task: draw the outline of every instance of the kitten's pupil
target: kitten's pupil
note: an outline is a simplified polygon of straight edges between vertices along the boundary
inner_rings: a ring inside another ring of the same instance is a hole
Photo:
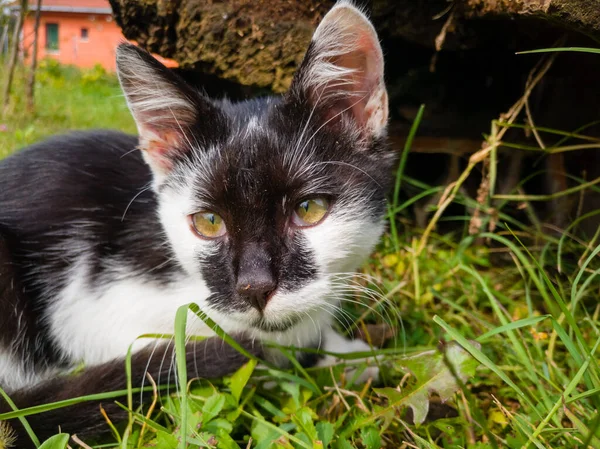
[[[295,223],[300,226],[310,226],[318,224],[326,215],[329,207],[328,201],[324,198],[315,198],[305,200],[298,204],[295,213]]]
[[[192,225],[197,234],[206,238],[215,238],[224,235],[226,231],[222,218],[213,212],[206,211],[204,212],[200,212],[195,214],[191,217]]]

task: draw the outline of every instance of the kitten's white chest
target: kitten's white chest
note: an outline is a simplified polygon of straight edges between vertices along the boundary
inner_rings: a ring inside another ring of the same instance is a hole
[[[102,363],[125,355],[132,344],[135,350],[152,342],[149,338],[135,340],[141,336],[147,334],[173,334],[175,315],[179,307],[192,302],[199,303],[207,297],[209,292],[204,282],[184,277],[177,282],[163,285],[150,281],[146,278],[122,273],[108,284],[93,288],[87,281],[87,265],[81,262],[71,273],[66,287],[59,293],[51,306],[49,317],[51,333],[61,352],[72,362],[83,362],[88,365]],[[209,336],[213,333],[202,321],[190,313],[187,332],[196,335]]]

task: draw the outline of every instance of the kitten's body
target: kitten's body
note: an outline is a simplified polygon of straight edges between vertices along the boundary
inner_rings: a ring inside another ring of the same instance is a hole
[[[113,132],[99,131],[51,139],[14,155],[0,164],[0,385],[9,391],[36,384],[31,393],[25,389],[15,393],[19,407],[123,386],[122,359],[138,336],[145,334],[172,334],[176,309],[193,301],[227,332],[238,336],[256,353],[256,340],[342,352],[368,348],[364,343],[347,341],[333,331],[330,325],[348,276],[367,257],[382,231],[385,202],[394,156],[385,144],[387,98],[383,84],[383,60],[375,33],[365,16],[344,1],[327,14],[287,95],[235,104],[208,100],[146,54],[132,46],[121,46],[118,56],[119,76],[140,133],[140,139]],[[201,377],[218,376],[239,366],[243,359],[223,347],[213,355],[215,343],[190,348],[190,367]],[[137,341],[135,348],[149,346],[137,354],[134,381],[139,386],[147,371],[157,378],[169,371],[169,348],[151,340]],[[223,233],[208,236],[199,232],[194,220],[206,211],[221,220]],[[297,209],[309,199],[328,206],[317,222],[302,222]],[[41,380],[82,363],[94,367],[74,379],[61,377],[44,384]],[[209,337],[213,332],[197,318],[189,320],[188,332]],[[36,424],[50,433],[67,418],[42,418]],[[261,354],[278,362],[276,352]]]

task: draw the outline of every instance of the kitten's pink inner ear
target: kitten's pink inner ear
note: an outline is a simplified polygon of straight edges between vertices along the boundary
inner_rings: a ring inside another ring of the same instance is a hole
[[[333,121],[337,116],[350,115],[365,135],[378,135],[385,130],[388,117],[388,101],[384,81],[384,64],[382,51],[375,30],[368,20],[361,12],[351,5],[341,5],[333,9],[326,15],[316,31],[313,40],[315,51],[312,61],[308,61],[308,78],[305,83],[313,102],[327,101],[330,106],[327,116]]]
[[[357,38],[357,50],[335,58],[332,62],[337,66],[354,70],[349,76],[351,82],[347,83],[349,108],[356,122],[360,127],[373,131],[385,127],[388,118],[387,99],[387,94],[382,76],[383,72],[383,59],[379,57],[380,52],[379,45],[368,32]],[[334,80],[331,88],[336,89]]]
[[[173,158],[174,154],[181,145],[181,137],[180,133],[176,131],[163,129],[159,131],[153,130],[140,131],[140,149],[144,151],[144,156],[156,172],[164,175],[170,172],[173,167]]]

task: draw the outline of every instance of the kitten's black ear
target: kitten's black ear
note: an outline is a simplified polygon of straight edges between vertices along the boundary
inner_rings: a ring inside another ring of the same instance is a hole
[[[289,94],[327,111],[325,117],[334,123],[343,117],[351,117],[365,137],[379,136],[385,133],[388,116],[388,99],[384,81],[384,62],[382,52],[375,29],[366,16],[348,0],[341,0],[327,13],[314,33],[311,43],[303,61],[295,76]]]
[[[175,160],[181,153],[190,150],[191,142],[196,140],[191,128],[197,127],[200,117],[205,124],[218,114],[216,108],[200,94],[148,53],[134,45],[123,43],[117,49],[117,71],[120,83],[137,126],[140,139],[140,147],[144,152],[144,156],[159,182],[171,169]]]

